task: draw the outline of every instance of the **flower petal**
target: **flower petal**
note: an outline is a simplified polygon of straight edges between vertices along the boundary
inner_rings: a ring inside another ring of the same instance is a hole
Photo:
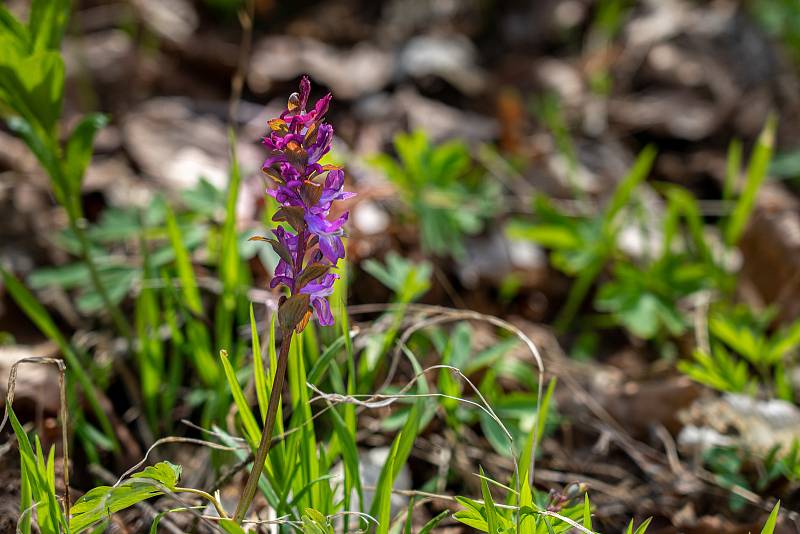
[[[330,326],[334,324],[334,320],[328,300],[326,298],[314,297],[311,301],[313,309],[320,325],[325,326]]]

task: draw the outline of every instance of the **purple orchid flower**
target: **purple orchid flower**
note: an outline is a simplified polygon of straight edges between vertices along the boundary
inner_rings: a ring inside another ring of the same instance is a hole
[[[299,93],[293,93],[289,98],[287,108],[278,118],[268,121],[269,132],[262,142],[269,152],[261,169],[276,185],[267,192],[282,206],[275,215],[275,220],[284,221],[292,228],[277,227],[273,232],[275,238],[267,239],[281,258],[269,287],[285,286],[290,292],[289,298],[306,304],[305,315],[296,317],[297,322],[290,326],[300,332],[312,313],[321,325],[330,326],[334,321],[328,300],[338,275],[330,272],[345,255],[343,226],[349,216],[346,211],[335,219],[329,220],[331,208],[334,202],[352,198],[356,193],[343,191],[345,174],[339,167],[319,164],[320,159],[331,150],[334,132],[333,127],[323,121],[331,101],[330,94],[317,101],[312,110],[307,110],[311,87],[309,79],[303,76]]]
[[[313,213],[305,213],[305,220],[310,231],[319,237],[319,248],[323,255],[323,257],[335,265],[340,258],[344,258],[345,254],[344,247],[341,237],[343,233],[341,229],[348,217],[347,212],[335,220],[331,222],[324,217]]]
[[[320,324],[324,326],[330,326],[334,324],[334,319],[331,310],[329,302],[327,298],[332,294],[334,281],[339,278],[339,275],[332,273],[321,276],[317,281],[308,284],[300,290],[300,293],[309,295],[310,299],[310,303],[314,310],[315,315]]]

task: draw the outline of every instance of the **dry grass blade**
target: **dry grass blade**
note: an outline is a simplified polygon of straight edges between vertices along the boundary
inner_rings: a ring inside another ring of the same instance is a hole
[[[537,406],[541,406],[543,395],[543,387],[545,367],[542,357],[535,343],[518,327],[498,317],[468,310],[460,310],[438,306],[415,304],[406,305],[407,311],[421,313],[424,317],[407,328],[397,341],[393,354],[390,369],[380,390],[388,385],[396,372],[400,353],[413,333],[431,326],[464,320],[472,320],[485,322],[510,332],[522,341],[530,353],[538,370]],[[399,305],[387,304],[389,305],[375,305],[353,306],[348,308],[349,312],[354,314],[396,309]],[[533,444],[531,451],[529,477],[529,484],[533,485],[535,477],[536,453],[539,439],[538,429],[534,427]],[[519,483],[519,476],[517,476],[517,486]]]
[[[41,357],[30,357],[21,359],[14,363],[10,370],[7,388],[6,402],[3,419],[0,423],[0,433],[3,429],[8,419],[8,407],[12,405],[14,397],[18,367],[22,363],[47,364],[55,364],[59,372],[59,393],[61,428],[63,467],[63,481],[65,489],[64,497],[67,520],[69,520],[69,512],[71,505],[70,495],[68,433],[68,414],[66,398],[65,379],[66,363],[62,360],[57,358]]]
[[[168,443],[185,443],[208,447],[213,449],[225,451],[234,451],[238,449],[204,440],[194,438],[170,436],[159,439],[149,448],[143,458],[123,473],[114,484],[114,488],[118,486],[128,477],[147,463],[149,456],[154,449],[163,444]],[[246,446],[241,447],[246,449]]]

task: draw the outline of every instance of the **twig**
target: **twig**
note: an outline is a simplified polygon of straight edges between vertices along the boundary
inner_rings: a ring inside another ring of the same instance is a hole
[[[230,447],[207,441],[194,438],[182,437],[176,437],[172,436],[158,439],[147,451],[144,457],[140,461],[124,472],[114,485],[115,487],[122,483],[124,479],[144,465],[148,460],[150,453],[157,447],[162,444],[169,443],[183,443],[194,444],[224,451],[233,451],[237,448]]]

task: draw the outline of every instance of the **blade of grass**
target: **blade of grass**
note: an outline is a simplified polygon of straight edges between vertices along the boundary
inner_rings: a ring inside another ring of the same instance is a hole
[[[334,426],[334,431],[341,447],[342,458],[345,468],[345,482],[344,484],[345,496],[352,492],[354,487],[360,503],[364,503],[364,498],[359,468],[359,459],[357,446],[354,438],[355,434],[350,432],[342,416],[339,414],[337,408],[330,411]],[[349,504],[349,498],[345,498],[345,505]],[[348,505],[344,509],[349,510]]]
[[[445,510],[426,523],[418,533],[419,534],[428,534],[443,520],[450,515],[451,512],[449,510]]]
[[[262,424],[266,416],[266,412],[269,394],[266,380],[266,376],[263,364],[263,356],[261,352],[261,346],[252,303],[251,302],[249,309],[251,332],[253,360],[254,364],[254,382]],[[274,323],[271,323],[271,329],[274,330]]]
[[[238,381],[234,370],[229,360],[228,353],[224,350],[220,350],[220,357],[228,384],[244,428],[248,443],[252,449],[256,449],[261,433],[259,427],[251,410]]]
[[[164,320],[169,329],[171,342],[171,352],[169,357],[165,388],[161,396],[161,409],[164,414],[173,414],[184,368],[185,354],[187,343],[183,331],[179,328],[176,307],[177,291],[173,288],[167,272],[163,269],[161,277],[165,289],[162,293],[162,307],[164,311]],[[172,422],[170,418],[164,422],[167,430],[171,429]]]
[[[628,202],[636,187],[646,179],[648,175],[657,154],[656,148],[648,144],[639,154],[634,164],[628,173],[619,184],[615,190],[603,216],[604,233],[611,231],[614,220],[616,216]]]
[[[7,404],[6,409],[14,432],[18,441],[21,461],[29,477],[32,499],[37,505],[38,525],[43,534],[55,534],[59,532],[57,524],[66,525],[66,520],[59,505],[54,486],[54,471],[52,485],[50,481],[50,476],[42,454],[40,443],[37,436],[36,443],[38,457],[32,446],[29,439],[11,406]]]
[[[299,457],[301,464],[301,477],[294,483],[301,487],[318,478],[317,445],[316,437],[313,425],[304,424],[312,418],[308,394],[307,381],[304,358],[304,347],[308,328],[300,334],[295,336],[295,342],[289,356],[288,376],[293,409],[292,420],[293,427],[302,426],[298,433],[300,441]],[[304,502],[302,507],[319,509],[319,493],[316,488],[312,488],[309,497],[309,502]]]
[[[736,203],[725,228],[725,242],[730,247],[735,246],[739,241],[754,207],[758,191],[766,178],[773,151],[777,120],[774,115],[770,115],[757,141],[749,161],[743,190]]]
[[[519,458],[518,465],[518,470],[520,474],[525,473],[530,477],[535,473],[529,472],[535,454],[534,445],[534,441],[541,441],[545,428],[548,412],[549,414],[549,405],[557,383],[557,379],[553,377],[548,384],[545,394],[543,395],[541,404],[537,409],[536,423],[528,434],[525,444]],[[532,482],[532,478],[528,478],[528,483]]]
[[[388,493],[377,491],[369,513],[374,517],[380,517],[383,506],[389,506],[392,485],[401,468],[408,459],[419,429],[419,424],[423,410],[420,402],[418,400],[411,409],[405,424],[393,442],[391,457],[382,468],[377,486],[380,488],[382,484],[388,485]],[[387,502],[383,502],[384,498]]]
[[[725,179],[723,184],[722,199],[726,202],[732,200],[735,191],[741,168],[742,154],[742,145],[741,141],[737,139],[733,139],[729,145],[727,154]]]
[[[221,237],[221,245],[218,268],[218,274],[222,284],[222,294],[217,306],[215,323],[216,335],[216,340],[219,347],[234,350],[231,346],[240,282],[241,260],[239,254],[236,227],[236,207],[241,179],[241,172],[236,151],[236,140],[232,127],[229,131],[230,173],[226,202],[226,214]]]
[[[376,488],[371,515],[377,518],[378,524],[376,534],[388,534],[391,517],[391,493],[393,482],[393,475],[398,451],[402,438],[402,431],[394,440],[384,467],[381,472]]]
[[[412,534],[411,527],[412,529],[412,523],[413,513],[416,497],[412,496],[409,502],[406,514],[406,519],[403,530],[403,534]]]
[[[160,325],[158,304],[156,298],[155,290],[145,282],[135,302],[134,324],[138,340],[138,345],[135,352],[139,368],[141,393],[145,411],[150,428],[154,429],[158,428],[158,409],[160,388],[164,371],[164,361],[161,341],[158,335]],[[153,275],[146,246],[143,238],[141,246],[143,252],[144,280],[152,279]]]
[[[32,499],[30,475],[28,474],[24,463],[21,463],[20,468],[20,511],[21,519],[19,527],[22,534],[31,534],[31,515],[24,512],[29,509],[33,504]],[[21,516],[25,513],[24,517]]]
[[[175,214],[167,204],[165,212],[166,216],[165,218],[168,236],[170,243],[175,255],[175,264],[177,272],[184,304],[192,313],[198,316],[203,316],[203,310],[202,303],[189,253],[184,243],[184,240],[176,219]]]
[[[645,533],[649,526],[652,520],[652,518],[648,518],[635,530],[634,534],[645,534]]]
[[[498,522],[497,511],[482,467],[480,468],[481,482],[481,491],[484,502],[485,517],[487,522],[489,534],[494,534],[498,532]]]
[[[773,508],[760,534],[773,534],[777,523],[778,516],[780,509],[780,501],[778,501]]]
[[[592,530],[591,511],[591,507],[590,505],[588,493],[584,494],[583,519],[583,525],[587,530]]]

